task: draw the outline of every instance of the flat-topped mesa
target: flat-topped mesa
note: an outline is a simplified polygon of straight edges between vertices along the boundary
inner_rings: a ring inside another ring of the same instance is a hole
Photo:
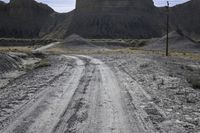
[[[75,33],[80,35],[84,37],[93,38],[123,38],[121,37],[130,38],[147,38],[156,37],[161,35],[161,26],[158,9],[155,7],[152,0],[77,0],[76,8],[72,22],[66,35],[69,35]]]
[[[145,9],[143,10],[150,8],[154,8],[154,5],[152,0],[77,0],[76,6],[76,10],[85,11],[97,11],[101,12],[108,11],[119,11],[124,10],[129,11],[127,10],[141,9]]]

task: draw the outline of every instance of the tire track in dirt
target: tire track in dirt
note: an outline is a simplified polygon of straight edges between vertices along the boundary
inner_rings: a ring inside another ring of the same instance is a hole
[[[2,100],[1,102],[0,109],[1,107],[0,114],[0,131],[11,123],[18,117],[25,112],[27,108],[28,108],[33,104],[41,97],[49,91],[50,90],[46,88],[57,80],[61,76],[62,76],[65,71],[70,71],[72,68],[72,66],[68,66],[68,64],[64,64],[64,66],[61,65],[59,69],[58,66],[53,64],[52,67],[48,68],[45,69],[46,73],[43,68],[39,70],[35,70],[17,79],[12,83],[2,90],[1,91],[0,99]],[[55,59],[53,57],[53,61],[56,59],[58,64],[62,62],[63,61],[60,61],[62,57],[60,55],[59,57],[55,57]],[[49,71],[54,70],[56,68],[61,71],[59,72],[55,72],[49,73]],[[50,75],[52,75],[51,77],[45,78]]]
[[[132,102],[131,102],[136,108],[137,113],[136,114],[139,120],[147,127],[153,130],[151,131],[155,133],[154,128],[159,131],[160,129],[155,121],[163,121],[167,118],[166,115],[162,109],[153,102],[153,98],[149,95],[135,79],[138,77],[134,77],[127,72],[123,67],[119,67],[118,69],[116,66],[115,70],[116,68],[117,75],[120,75],[119,80],[124,83],[123,85],[126,90],[128,95],[129,95]],[[120,78],[121,76],[125,78]],[[131,85],[132,87],[129,86]],[[162,132],[164,132],[163,130]]]
[[[124,80],[119,80],[108,66],[101,61],[89,56],[78,55],[74,56],[64,56],[75,60],[77,65],[71,70],[66,70],[56,81],[49,85],[51,89],[38,98],[29,108],[25,108],[25,112],[4,130],[3,133],[23,133],[28,132],[41,133],[45,132],[60,133],[134,133],[150,133],[155,131],[152,125],[146,121],[145,122],[146,114],[141,109],[138,104],[138,94],[140,90],[136,88],[134,92],[130,92],[130,86],[126,79],[127,75],[120,74]],[[139,96],[146,97],[143,95],[139,95]],[[71,76],[67,75],[70,73]]]
[[[49,89],[34,99],[34,103],[27,107],[30,107],[28,108],[24,108],[25,112],[18,117],[6,128],[1,132],[9,133],[12,132],[16,133],[33,132],[44,132],[49,131],[50,133],[52,128],[53,130],[53,126],[57,123],[56,119],[63,113],[63,111],[68,104],[76,88],[76,83],[80,81],[80,76],[84,68],[83,63],[82,61],[75,57],[71,57],[69,56],[66,58],[71,58],[76,60],[76,64],[77,64],[74,69],[70,70],[67,69],[59,78],[52,84],[49,84]],[[64,77],[68,75],[69,71],[73,73],[70,79],[68,81],[68,77]]]
[[[153,132],[153,129],[145,125],[144,121],[141,121],[141,118],[138,118],[138,113],[135,109],[131,104],[132,101],[130,96],[127,96],[126,92],[120,87],[119,83],[114,74],[109,67],[99,60],[88,56],[79,55],[78,57],[87,62],[88,66],[86,66],[85,74],[83,76],[83,82],[80,82],[76,92],[71,101],[69,106],[66,110],[61,120],[57,125],[57,126],[53,132],[62,133],[78,133],[82,132],[87,133],[120,133],[118,132],[127,133],[133,133],[131,132],[138,133],[148,133]]]
[[[154,132],[154,130],[151,124],[145,123],[147,121],[142,121],[140,117],[137,116],[140,115],[134,104],[138,101],[133,101],[131,96],[130,95],[127,91],[121,84],[125,84],[124,83],[119,81],[115,76],[115,75],[109,67],[105,64],[99,60],[86,56],[82,56],[86,58],[90,58],[95,64],[99,64],[98,67],[99,70],[101,75],[101,84],[98,93],[99,96],[95,96],[100,98],[101,99],[96,99],[97,103],[94,110],[96,110],[98,114],[98,116],[94,117],[92,121],[93,123],[92,128],[88,128],[87,132],[112,133],[120,132],[125,133],[147,133]],[[96,130],[94,128],[95,126]],[[97,105],[99,104],[100,106]]]
[[[77,87],[76,91],[73,96],[69,105],[63,114],[60,118],[60,120],[55,128],[53,132],[60,133],[65,133],[63,132],[70,133],[80,132],[84,131],[84,126],[87,122],[88,114],[88,110],[89,106],[88,101],[89,96],[88,94],[93,90],[89,90],[90,83],[94,80],[94,74],[96,70],[96,66],[90,64],[90,60],[86,59],[85,60],[85,68],[83,72],[82,76]]]

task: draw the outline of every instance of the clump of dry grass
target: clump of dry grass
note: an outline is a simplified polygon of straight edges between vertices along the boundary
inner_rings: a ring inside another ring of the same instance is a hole
[[[188,81],[188,83],[190,83],[194,89],[200,89],[200,77],[196,76],[191,76],[187,79]]]
[[[147,45],[147,41],[149,40],[141,39],[124,39],[124,41],[130,45],[132,47],[142,47],[146,45]]]
[[[51,66],[51,65],[50,61],[46,58],[44,59],[43,59],[40,61],[36,63],[34,68],[37,69],[38,68]]]
[[[29,64],[25,66],[25,67],[27,71],[40,68],[45,67],[51,66],[51,65],[50,61],[46,58],[43,58],[45,59],[42,59],[38,62],[34,63],[36,64]]]
[[[10,46],[8,47],[0,47],[0,52],[20,52],[27,53],[31,53],[31,52],[33,49],[33,47],[22,46],[16,47]]]
[[[89,39],[89,41],[94,42],[109,42],[122,43],[126,44],[130,47],[141,47],[146,45],[149,40],[150,39]]]

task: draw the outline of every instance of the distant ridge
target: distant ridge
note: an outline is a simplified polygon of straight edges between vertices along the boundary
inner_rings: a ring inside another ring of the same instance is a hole
[[[169,47],[170,51],[189,52],[200,52],[200,44],[196,42],[184,34],[182,31],[178,30],[176,31],[174,31],[169,34]],[[164,37],[158,39],[155,41],[144,47],[144,49],[153,50],[163,50],[163,52],[166,48],[166,36],[162,36]]]
[[[36,1],[32,0],[11,0],[10,3],[6,4],[2,2],[1,1],[0,8],[0,19],[1,17],[0,26],[0,37],[12,37],[27,38],[38,37],[39,34],[41,29],[49,18],[50,18],[49,15],[53,13],[55,11],[46,5],[41,3],[37,3]]]
[[[63,39],[72,34],[77,34],[85,38],[150,38],[159,37],[163,36],[166,32],[166,13],[165,8],[159,8],[155,7],[152,0],[77,0],[76,9],[68,13],[57,13],[47,5],[37,2],[33,0],[11,0],[11,2],[7,4],[3,2],[0,2],[0,37],[33,38],[59,38]],[[200,19],[199,15],[200,9],[200,0],[191,0],[191,1],[178,5],[174,7],[170,8],[170,30],[173,31],[177,29],[182,29],[183,33],[189,36],[199,39],[200,37]]]
[[[114,0],[77,0],[76,9],[68,14],[64,21],[59,24],[60,25],[66,25],[67,28],[62,30],[62,34],[52,34],[51,32],[49,37],[58,37],[64,38],[69,35],[75,33],[80,35],[86,38],[145,38],[160,37],[166,34],[166,11],[165,7],[159,8],[155,7],[152,0],[124,0],[122,1],[118,0],[112,1]],[[200,19],[199,15],[200,9],[200,0],[193,0],[170,8],[170,29],[171,31],[175,30],[179,28],[186,34],[191,37],[199,39],[200,37]],[[56,29],[52,28],[53,33],[55,33]]]

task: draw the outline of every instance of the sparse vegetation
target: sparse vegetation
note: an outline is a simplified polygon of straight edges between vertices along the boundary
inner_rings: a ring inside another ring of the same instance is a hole
[[[15,47],[17,46],[12,47],[14,46],[9,46],[7,47],[0,47],[0,52],[4,52],[2,53],[9,52],[20,52],[27,53],[31,53],[31,52],[34,48],[33,47],[23,46]]]
[[[112,43],[110,42],[115,43],[120,43],[125,44],[130,47],[141,47],[147,45],[147,43],[148,39],[90,39],[90,41],[95,43],[98,42],[103,42],[101,43],[105,42],[103,43],[107,42],[105,43]]]
[[[44,59],[43,59],[37,63],[36,64],[34,68],[36,69],[39,68],[43,67],[47,67],[51,65],[50,61],[46,58]]]
[[[46,58],[42,59],[38,62],[34,64],[30,64],[25,66],[26,70],[29,70],[27,71],[40,68],[45,67],[47,67],[51,65],[50,61]]]
[[[194,71],[194,68],[190,66],[185,66],[186,70],[193,71]]]
[[[8,38],[0,38],[0,46],[8,46],[6,47],[11,46],[27,46],[44,45],[57,41],[57,40],[50,39],[44,40],[46,39],[24,39]]]
[[[45,54],[41,52],[33,52],[31,53],[35,56],[33,57],[40,58],[44,59],[45,58]]]
[[[188,81],[188,83],[190,83],[194,89],[200,89],[200,77],[198,76],[192,76],[187,79]]]
[[[124,39],[124,41],[130,45],[132,47],[141,47],[146,45],[148,40],[146,39]]]

